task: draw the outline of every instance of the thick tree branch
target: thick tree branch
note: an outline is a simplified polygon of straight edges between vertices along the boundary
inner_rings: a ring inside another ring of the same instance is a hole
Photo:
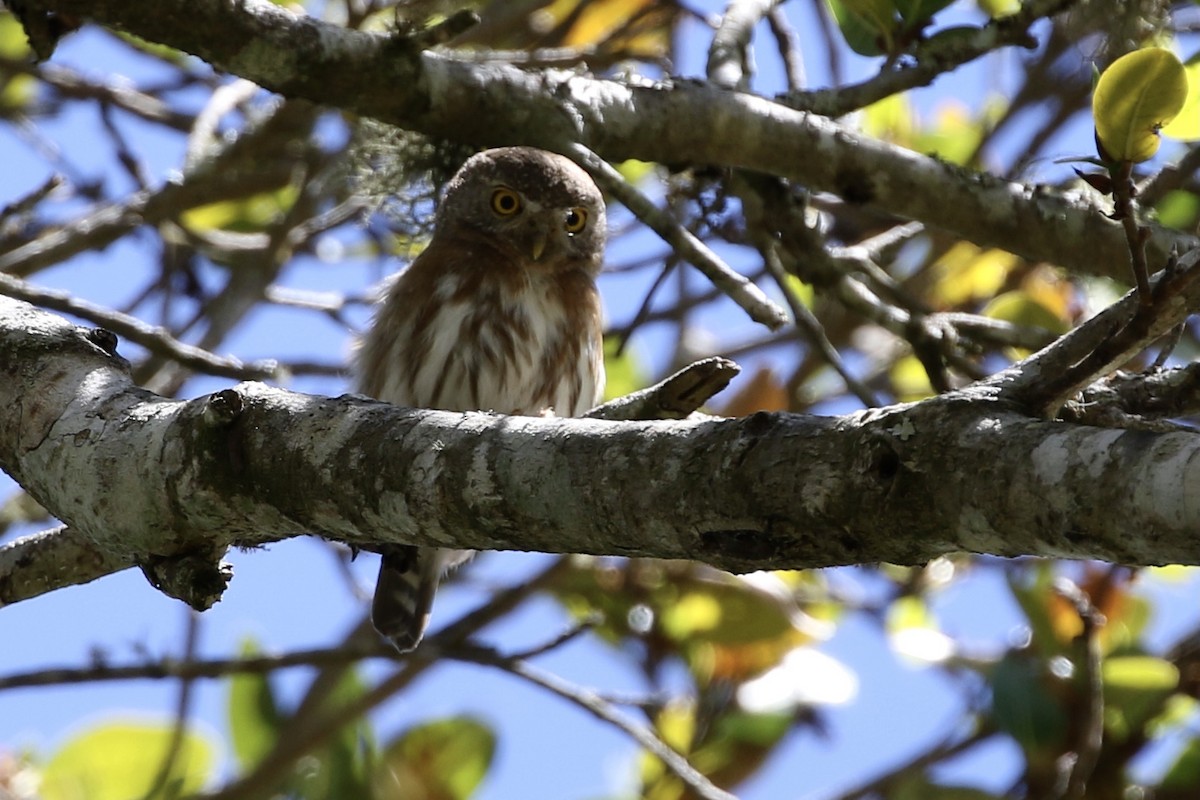
[[[832,418],[760,413],[746,418],[643,422],[528,418],[401,409],[359,397],[320,398],[248,383],[188,402],[168,401],[131,385],[124,363],[67,322],[22,303],[0,299],[0,465],[61,520],[117,565],[136,562],[161,577],[183,563],[188,575],[232,545],[251,545],[309,532],[368,549],[389,542],[693,559],[735,571],[877,562],[916,564],[950,551],[1091,558],[1134,564],[1200,563],[1200,506],[1190,501],[1200,485],[1200,435],[1100,429],[1030,418],[1001,400],[996,385],[984,385],[923,402]],[[10,543],[0,578],[0,598],[13,603],[18,576],[45,574],[42,586],[75,582],[24,540]]]
[[[30,5],[89,19],[198,55],[214,66],[291,97],[302,97],[437,136],[480,144],[523,143],[561,150],[578,141],[608,160],[633,158],[670,164],[717,164],[773,174],[938,227],[984,246],[1002,247],[1031,260],[1047,261],[1084,273],[1124,277],[1127,251],[1122,230],[1085,196],[1008,182],[961,168],[857,134],[826,119],[755,96],[693,82],[634,84],[553,70],[530,71],[495,63],[474,63],[424,51],[407,38],[342,29],[260,0],[231,4],[222,0],[30,0]],[[1158,267],[1173,244],[1191,246],[1193,238],[1156,228],[1147,246],[1152,269]]]

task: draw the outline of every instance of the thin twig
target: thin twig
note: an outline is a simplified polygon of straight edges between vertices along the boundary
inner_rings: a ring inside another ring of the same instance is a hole
[[[1195,305],[1195,296],[1200,293],[1200,247],[1180,257],[1170,275],[1164,272],[1156,276],[1151,294],[1155,306],[1148,312],[1141,311],[1141,292],[1135,289],[1049,346],[988,381],[1000,386],[1006,397],[1041,415],[1054,417],[1065,402],[1101,375],[1121,365],[1155,339],[1167,333],[1184,319]]]
[[[72,70],[57,64],[44,62],[36,65],[22,58],[0,58],[0,71],[10,74],[25,74],[33,77],[54,89],[57,94],[69,99],[93,101],[119,108],[143,120],[159,124],[176,131],[184,132],[190,129],[193,119],[193,115],[174,110],[154,92],[134,88],[115,80],[103,83],[93,81]]]
[[[624,352],[634,331],[639,327],[644,324],[650,312],[653,301],[659,290],[664,284],[669,275],[673,273],[678,265],[678,257],[673,255],[664,261],[662,267],[651,285],[645,293],[640,304],[632,318],[620,331],[615,352],[615,356],[619,358]]]
[[[1154,300],[1150,293],[1149,273],[1145,247],[1149,231],[1138,224],[1133,198],[1134,186],[1132,179],[1132,162],[1125,161],[1110,169],[1114,207],[1113,217],[1121,223],[1129,247],[1131,268],[1138,290],[1138,296],[1141,313],[1147,312],[1153,305]]]
[[[630,321],[619,326],[615,325],[606,331],[606,336],[617,337],[619,341],[627,339],[642,326],[660,322],[678,322],[686,317],[691,311],[725,297],[725,293],[717,287],[709,287],[707,290],[680,298],[668,308],[649,310],[641,317],[635,315]],[[767,275],[764,267],[749,271],[747,278],[755,282]]]
[[[786,312],[771,300],[752,282],[732,269],[701,241],[682,225],[656,206],[652,201],[624,179],[616,169],[583,145],[571,144],[565,148],[570,156],[583,166],[602,188],[614,196],[633,213],[720,288],[754,320],[774,330],[786,324],[787,318]]]
[[[805,69],[798,35],[780,6],[776,4],[767,15],[768,23],[783,62],[789,92],[801,91],[806,83]]]
[[[172,360],[185,367],[208,374],[240,380],[260,380],[278,377],[279,365],[274,359],[244,363],[235,358],[223,357],[180,341],[172,336],[163,328],[150,325],[136,317],[83,300],[69,292],[38,287],[20,279],[0,273],[0,294],[26,301],[45,308],[71,314],[111,331],[153,353]]]
[[[1200,169],[1200,144],[1195,144],[1174,164],[1168,165],[1139,184],[1137,194],[1140,204],[1144,207],[1153,207],[1170,191],[1180,188]]]
[[[380,642],[364,647],[303,650],[284,654],[220,659],[195,660],[168,658],[145,663],[116,666],[98,663],[82,667],[47,667],[28,672],[0,676],[0,691],[23,688],[104,683],[131,680],[152,680],[175,679],[190,681],[201,679],[220,679],[239,674],[269,674],[281,669],[301,666],[314,667],[350,663],[369,657],[392,657],[396,651]]]
[[[978,745],[995,736],[997,732],[990,726],[985,725],[980,727],[969,735],[959,738],[960,734],[955,732],[942,742],[912,759],[865,783],[838,796],[837,800],[857,800],[876,797],[886,796],[892,785],[910,775],[919,774],[929,767],[941,761],[949,759]]]
[[[174,770],[183,746],[192,700],[195,683],[194,679],[185,679],[181,681],[171,737],[167,750],[151,788],[145,795],[144,800],[165,796],[165,790]],[[185,663],[194,660],[198,641],[199,623],[199,616],[193,609],[186,609],[187,619],[182,659]]]
[[[796,325],[810,345],[840,376],[848,389],[868,408],[878,407],[880,401],[867,386],[849,371],[837,349],[828,338],[819,320],[797,296],[792,287],[787,281],[787,275],[778,256],[776,242],[765,243],[761,252],[765,263],[792,311]]]
[[[511,654],[507,657],[516,660],[528,660],[552,651],[575,639],[596,627],[603,619],[599,613],[592,613],[564,630],[547,641],[528,649]]]
[[[993,20],[965,35],[958,32],[944,37],[934,36],[918,45],[907,65],[884,70],[874,77],[857,84],[819,91],[791,92],[779,99],[791,107],[835,118],[890,96],[921,86],[929,85],[939,76],[1002,47],[1013,46],[1033,48],[1037,43],[1029,28],[1039,20],[1065,11],[1078,0],[1031,0],[1023,3],[1018,13]]]
[[[447,656],[461,661],[491,666],[523,679],[576,705],[597,718],[618,728],[635,740],[641,747],[659,759],[664,765],[700,797],[709,800],[736,800],[735,796],[714,785],[681,755],[664,742],[649,728],[639,725],[593,691],[569,683],[558,676],[540,670],[524,661],[507,658],[490,649],[478,648],[463,648],[447,652]]]
[[[418,650],[404,657],[404,665],[396,672],[365,693],[338,708],[330,709],[323,696],[309,703],[308,697],[289,722],[288,735],[280,739],[252,771],[218,792],[201,796],[206,800],[257,800],[270,792],[299,759],[319,746],[338,731],[406,687],[450,648],[459,646],[480,629],[507,614],[569,567],[569,558],[558,559],[530,579],[495,594],[488,601],[426,639]],[[346,640],[359,641],[365,633],[372,647],[386,652],[392,660],[400,660],[393,649],[379,642],[364,621]],[[335,686],[337,674],[333,672],[328,679],[318,676],[322,688]]]
[[[1082,631],[1078,641],[1083,651],[1082,663],[1078,664],[1086,694],[1083,705],[1083,719],[1078,721],[1078,736],[1072,751],[1059,759],[1059,765],[1064,774],[1062,798],[1082,798],[1086,796],[1087,784],[1098,762],[1103,743],[1104,727],[1104,703],[1102,673],[1102,655],[1098,632],[1105,623],[1104,615],[1097,610],[1088,596],[1074,582],[1059,580],[1054,583],[1054,592],[1074,607],[1082,624]]]

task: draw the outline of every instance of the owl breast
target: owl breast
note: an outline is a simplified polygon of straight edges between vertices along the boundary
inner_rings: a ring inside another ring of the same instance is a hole
[[[590,279],[575,280],[569,275],[534,276],[522,285],[489,280],[486,274],[443,274],[429,297],[418,298],[399,319],[386,358],[389,364],[384,381],[372,394],[394,404],[458,411],[483,410],[507,414],[577,416],[595,406],[602,395],[604,374],[598,295]]]

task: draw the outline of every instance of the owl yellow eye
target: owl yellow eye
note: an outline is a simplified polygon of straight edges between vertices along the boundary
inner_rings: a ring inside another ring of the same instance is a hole
[[[494,212],[502,216],[510,216],[519,212],[522,207],[522,202],[519,194],[513,190],[506,187],[499,187],[494,190],[491,197],[491,207]]]
[[[574,207],[569,210],[566,215],[564,225],[566,231],[571,234],[578,233],[583,230],[587,223],[588,215],[587,210],[581,207]]]

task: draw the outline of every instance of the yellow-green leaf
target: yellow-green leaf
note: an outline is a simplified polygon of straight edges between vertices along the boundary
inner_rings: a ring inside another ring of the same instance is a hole
[[[648,375],[633,347],[628,344],[620,356],[616,353],[618,341],[615,337],[608,337],[604,342],[606,381],[604,399],[609,400],[627,395],[645,387],[648,382]]]
[[[898,359],[891,369],[889,377],[897,400],[904,401],[913,401],[932,396],[935,392],[928,378],[928,374],[918,358],[912,355],[908,355]]]
[[[161,768],[171,748],[174,727],[169,724],[127,722],[103,725],[73,738],[55,753],[46,766],[41,785],[41,800],[136,800],[175,797],[195,792],[203,788],[212,773],[215,762],[215,749],[207,739],[191,731],[185,732],[171,765],[167,780],[158,792],[151,794]]]
[[[1105,703],[1105,725],[1110,734],[1119,740],[1137,732],[1153,718],[1163,711],[1165,702],[1178,689],[1179,675],[1177,668],[1166,660],[1150,656],[1135,655],[1105,658],[1102,669]]]
[[[0,112],[23,108],[33,99],[36,89],[36,81],[32,76],[8,72],[0,80]],[[28,57],[29,49],[24,30],[20,23],[10,13],[0,13],[0,56],[13,60],[21,60]]]
[[[1162,134],[1168,137],[1185,141],[1191,141],[1200,140],[1200,61],[1194,60],[1185,66],[1185,72],[1188,83],[1188,92],[1182,109],[1173,121],[1163,127]]]
[[[29,48],[24,29],[21,24],[11,13],[0,13],[0,56],[10,59],[19,59],[27,57]]]
[[[680,590],[678,598],[661,609],[661,622],[664,632],[677,641],[694,640],[714,642],[727,645],[742,644],[776,638],[793,630],[793,622],[780,603],[738,581],[698,583]]]
[[[1162,226],[1179,230],[1187,230],[1196,225],[1197,219],[1200,214],[1200,197],[1189,191],[1183,189],[1168,192],[1156,206],[1158,221]]]
[[[979,299],[993,296],[1004,284],[1009,274],[1021,262],[1017,256],[999,249],[983,249],[966,242],[959,242],[938,259],[933,270],[935,282],[931,289],[931,298],[938,307],[954,307]]]
[[[1150,567],[1146,568],[1146,572],[1156,579],[1173,584],[1179,584],[1189,580],[1197,574],[1198,568],[1192,566],[1175,564],[1156,567]]]
[[[221,229],[243,232],[252,232],[260,230],[286,213],[298,197],[298,188],[291,184],[275,190],[260,193],[250,196],[219,201],[185,210],[181,216],[182,223],[193,230],[202,231]]]
[[[1169,49],[1151,47],[1129,53],[1116,60],[1100,77],[1093,94],[1093,113],[1097,136],[1107,158],[1116,161],[1142,162],[1153,157],[1159,148],[1159,130],[1174,119],[1183,107],[1188,93],[1188,79],[1182,63]]]
[[[1043,328],[1054,333],[1064,333],[1069,327],[1069,323],[1058,316],[1025,290],[1015,290],[1000,294],[986,304],[982,311],[983,315],[1018,325]]]
[[[378,766],[374,796],[383,800],[464,800],[473,793],[488,771],[494,754],[496,739],[491,727],[480,721],[464,715],[421,724],[405,732],[387,747]]]
[[[1177,687],[1179,678],[1178,669],[1168,661],[1151,656],[1121,656],[1108,658],[1103,664],[1103,677],[1107,688],[1134,691],[1172,691]]]
[[[653,173],[657,166],[654,162],[650,162],[633,159],[628,159],[615,165],[616,169],[626,181],[633,184],[637,184],[641,182],[643,178]]]
[[[1021,6],[1020,0],[977,0],[977,3],[982,11],[993,19],[1012,15],[1018,12]]]

